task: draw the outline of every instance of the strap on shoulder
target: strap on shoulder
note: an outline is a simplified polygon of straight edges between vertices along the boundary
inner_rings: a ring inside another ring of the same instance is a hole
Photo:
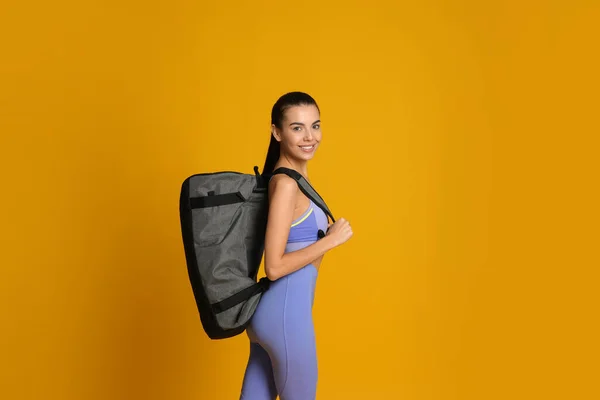
[[[325,202],[315,189],[310,184],[300,173],[292,169],[284,167],[279,167],[273,172],[272,176],[279,174],[285,174],[296,180],[297,183],[301,191],[308,197],[317,205],[331,218],[332,222],[336,222],[331,212],[328,208]]]

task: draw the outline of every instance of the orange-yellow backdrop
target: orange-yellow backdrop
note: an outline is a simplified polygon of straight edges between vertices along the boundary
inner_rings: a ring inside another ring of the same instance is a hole
[[[322,108],[324,139],[309,174],[336,214],[352,222],[355,238],[326,256],[319,277],[314,311],[319,361],[318,399],[587,399],[598,398],[598,212],[599,6],[597,1],[399,1],[216,2],[116,0],[100,2],[8,2],[2,4],[0,118],[2,162],[1,399],[236,399],[249,350],[245,335],[225,341],[209,341],[202,331],[186,274],[178,216],[179,184],[190,174],[224,169],[251,172],[254,165],[262,165],[268,142],[270,107],[280,94],[296,89],[312,93]]]

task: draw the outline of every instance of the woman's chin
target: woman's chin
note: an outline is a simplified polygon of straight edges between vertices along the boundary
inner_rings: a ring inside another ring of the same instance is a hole
[[[309,160],[313,158],[316,152],[316,148],[309,152],[305,152],[301,150],[300,150],[299,154],[299,158],[303,159],[304,160]]]
[[[312,159],[314,156],[314,152],[313,152],[309,154],[302,154],[300,155],[300,159],[307,161]]]

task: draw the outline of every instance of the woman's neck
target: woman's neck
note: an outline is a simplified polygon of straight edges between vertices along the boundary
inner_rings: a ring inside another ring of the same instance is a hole
[[[284,167],[292,169],[300,173],[304,178],[308,180],[308,174],[307,161],[301,161],[291,160],[282,156],[277,162],[274,169],[276,169],[280,167]]]

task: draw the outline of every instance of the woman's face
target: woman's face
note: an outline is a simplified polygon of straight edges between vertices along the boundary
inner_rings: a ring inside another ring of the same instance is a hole
[[[308,160],[312,159],[321,140],[322,136],[320,124],[320,116],[317,107],[313,105],[301,105],[290,107],[285,111],[281,129],[276,128],[273,124],[274,136],[280,143],[282,151],[289,157],[300,160]]]

